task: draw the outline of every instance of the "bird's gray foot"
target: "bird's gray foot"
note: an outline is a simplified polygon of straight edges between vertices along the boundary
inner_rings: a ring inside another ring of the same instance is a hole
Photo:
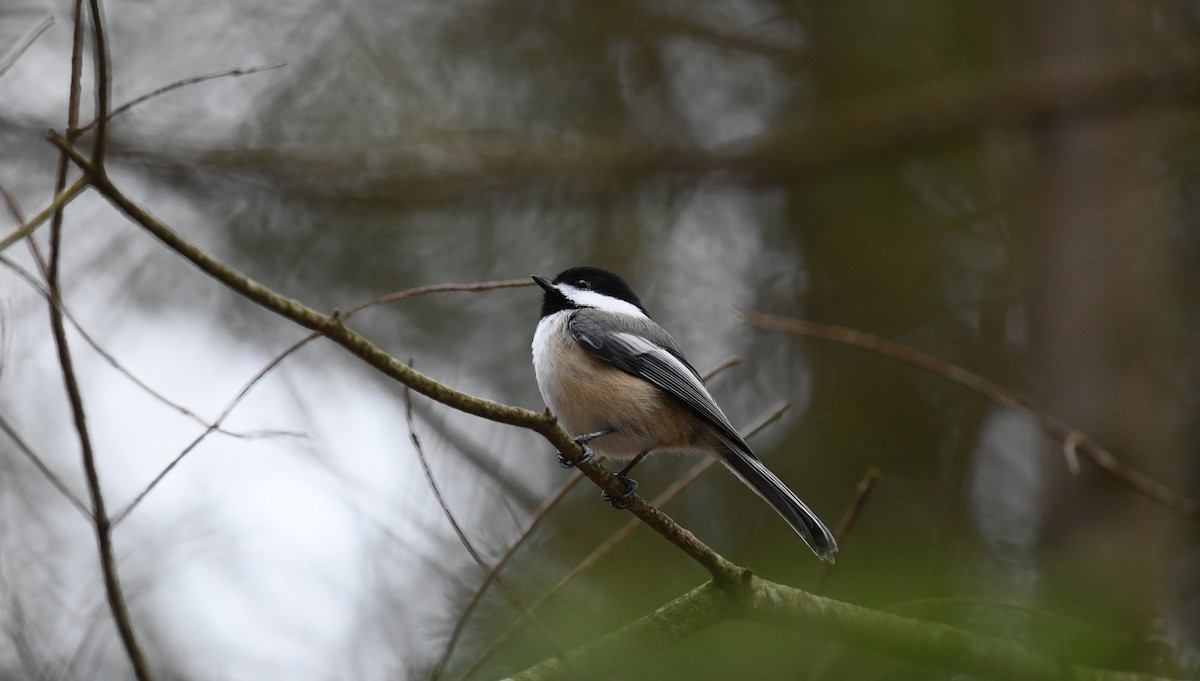
[[[625,485],[625,491],[619,495],[615,496],[610,495],[606,492],[602,492],[602,499],[608,503],[615,509],[623,509],[627,506],[626,502],[634,495],[638,487],[638,482],[621,472],[614,476]]]
[[[574,442],[580,446],[582,451],[582,457],[577,461],[573,461],[566,457],[561,452],[557,452],[559,463],[563,468],[571,468],[583,463],[585,463],[593,459],[595,454],[591,447],[587,444],[589,441],[598,437],[616,432],[616,428],[609,428],[593,432],[582,434],[573,438]]]

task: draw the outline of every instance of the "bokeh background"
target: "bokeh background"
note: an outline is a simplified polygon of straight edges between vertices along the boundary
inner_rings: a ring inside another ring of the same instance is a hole
[[[516,278],[591,262],[624,274],[702,372],[735,353],[746,360],[710,384],[735,424],[748,424],[784,401],[792,410],[753,441],[761,457],[832,525],[869,468],[882,473],[824,589],[838,599],[1017,640],[1062,660],[1181,676],[1200,675],[1200,536],[1196,524],[1083,463],[1078,477],[1035,421],[926,371],[859,349],[748,327],[739,314],[752,309],[848,326],[913,346],[996,380],[1109,448],[1119,459],[1194,498],[1200,495],[1200,108],[1200,4],[1190,0],[924,1],[732,0],[720,3],[500,0],[147,3],[106,1],[115,104],[195,75],[284,63],[274,70],[199,83],[146,101],[113,121],[109,171],[118,185],[180,233],[264,284],[322,310],[342,309],[407,286]],[[403,389],[320,341],[282,362],[235,407],[220,432],[203,439],[116,529],[115,542],[135,624],[161,679],[427,679],[481,574],[437,506],[409,438]],[[0,470],[0,679],[119,679],[131,676],[105,607],[91,526],[29,458],[32,451],[75,495],[87,496],[43,298],[17,271],[37,272],[25,243],[3,251]],[[159,245],[91,192],[65,210],[63,296],[77,323],[128,372],[210,423],[255,373],[305,332],[237,297]],[[540,298],[535,288],[423,296],[361,313],[352,326],[445,384],[502,402],[541,408],[528,358]],[[413,421],[450,507],[488,563],[500,556],[566,475],[540,437],[465,416],[417,397]],[[73,4],[62,0],[6,0],[0,21],[0,184],[32,215],[51,199],[56,153],[43,134],[66,123]],[[539,610],[547,629],[524,624],[486,660],[476,678],[496,678],[608,632],[702,582],[703,571],[644,527]],[[730,621],[656,656],[613,660],[611,676],[648,679],[945,678],[953,674],[867,655],[806,633]],[[121,509],[206,428],[138,387],[72,329],[71,338],[109,506]],[[772,580],[811,588],[820,564],[776,516],[723,470],[711,470],[664,509],[730,559]],[[531,602],[625,522],[584,482],[551,514],[503,573],[507,585]],[[445,678],[457,678],[518,614],[494,586],[466,627]],[[638,469],[643,492],[653,497],[695,462],[664,456]],[[85,60],[83,120],[92,114],[90,57]],[[54,23],[22,53],[20,47],[49,16]],[[18,225],[4,212],[0,234]]]

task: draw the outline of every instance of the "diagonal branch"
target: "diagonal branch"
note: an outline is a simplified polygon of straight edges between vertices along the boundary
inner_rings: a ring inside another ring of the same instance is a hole
[[[920,367],[976,392],[1000,404],[1021,410],[1032,416],[1044,431],[1061,440],[1068,455],[1079,451],[1105,472],[1168,509],[1188,519],[1200,522],[1200,504],[1145,474],[1121,462],[1107,450],[1086,435],[1070,427],[1024,398],[992,381],[952,363],[899,343],[857,330],[805,320],[773,316],[755,312],[745,312],[744,317],[748,324],[762,329],[780,331],[800,336],[813,337],[862,348]]]
[[[463,412],[500,423],[526,428],[540,434],[559,451],[577,461],[581,456],[580,448],[549,412],[540,413],[473,396],[453,389],[409,367],[345,325],[340,314],[325,315],[293,299],[283,296],[219,261],[200,248],[180,236],[126,196],[112,182],[103,171],[84,157],[62,136],[52,132],[48,137],[88,175],[93,186],[120,210],[171,249],[191,262],[204,272],[253,302],[300,325],[320,333],[379,371],[427,397]],[[628,510],[706,569],[720,583],[734,586],[744,579],[747,572],[718,554],[665,514],[636,495],[628,501]],[[594,461],[580,462],[579,469],[600,488],[612,495],[622,494],[625,488],[608,470]]]

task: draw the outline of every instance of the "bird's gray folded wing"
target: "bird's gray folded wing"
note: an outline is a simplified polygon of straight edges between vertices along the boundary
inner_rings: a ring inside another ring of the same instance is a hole
[[[711,425],[723,441],[733,450],[755,458],[748,446],[730,423],[705,386],[696,371],[675,351],[664,344],[657,343],[634,331],[605,324],[589,315],[577,314],[572,318],[569,327],[573,337],[585,350],[624,371],[647,380],[683,402]]]
[[[626,372],[644,379],[679,399],[711,425],[726,448],[718,453],[723,463],[781,514],[788,523],[820,557],[832,563],[837,547],[834,537],[814,513],[776,476],[759,461],[716,404],[697,373],[684,359],[666,333],[655,327],[640,333],[636,326],[615,316],[606,317],[601,313],[581,313],[572,317],[569,327],[573,337],[585,350]],[[648,339],[644,333],[662,333],[662,339]]]

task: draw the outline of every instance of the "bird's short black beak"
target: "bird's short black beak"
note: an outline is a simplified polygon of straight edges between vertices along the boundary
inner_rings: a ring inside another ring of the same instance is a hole
[[[532,275],[532,279],[542,288],[548,292],[556,290],[550,277],[542,275]]]

